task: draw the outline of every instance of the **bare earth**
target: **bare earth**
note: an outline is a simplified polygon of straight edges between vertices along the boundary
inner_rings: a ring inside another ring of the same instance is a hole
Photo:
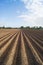
[[[43,65],[43,30],[33,30],[29,29],[31,30],[21,29],[0,29],[0,65]]]

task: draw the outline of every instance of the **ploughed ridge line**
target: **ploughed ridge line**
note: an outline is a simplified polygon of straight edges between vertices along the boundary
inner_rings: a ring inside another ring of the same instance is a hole
[[[5,29],[7,30],[3,29],[5,30],[2,29],[2,34],[0,29],[0,31],[1,35],[0,33],[0,65],[43,65],[43,39],[42,41],[43,35],[43,30],[38,30],[40,31],[36,30],[32,30],[20,29]]]

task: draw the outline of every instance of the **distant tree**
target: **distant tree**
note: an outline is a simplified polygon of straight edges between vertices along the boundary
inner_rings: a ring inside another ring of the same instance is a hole
[[[31,29],[35,29],[35,25],[34,27],[31,27]]]
[[[4,29],[5,29],[5,26],[1,27]]]
[[[43,27],[39,26],[41,27],[35,26],[30,28],[33,29],[43,29]]]
[[[42,29],[41,25],[39,28],[40,29]]]
[[[29,29],[31,28],[28,26],[24,28]]]
[[[1,26],[0,28],[1,30]]]
[[[20,28],[23,29],[25,27],[21,26]]]
[[[13,29],[10,27],[6,27],[6,29]]]

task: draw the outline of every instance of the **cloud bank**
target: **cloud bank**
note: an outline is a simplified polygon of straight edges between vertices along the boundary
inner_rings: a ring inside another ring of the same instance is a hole
[[[42,18],[43,18],[43,0],[21,0],[21,2],[23,2],[25,7],[28,10],[28,13],[29,13],[29,9],[31,13],[27,15],[27,14],[22,14],[18,17],[24,20],[24,21],[29,22],[30,21],[30,22],[33,22],[35,25],[37,25],[37,22],[40,25],[42,24],[40,22],[42,22],[43,25],[43,19]],[[38,19],[41,18],[42,20],[39,21]],[[36,22],[36,21],[38,21]],[[39,22],[39,23],[38,22]],[[40,23],[40,24],[39,23]]]

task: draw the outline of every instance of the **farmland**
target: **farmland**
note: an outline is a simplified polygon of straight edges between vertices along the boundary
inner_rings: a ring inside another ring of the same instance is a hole
[[[28,30],[24,29],[0,29],[0,65],[43,65],[43,30],[38,30],[26,29]]]

